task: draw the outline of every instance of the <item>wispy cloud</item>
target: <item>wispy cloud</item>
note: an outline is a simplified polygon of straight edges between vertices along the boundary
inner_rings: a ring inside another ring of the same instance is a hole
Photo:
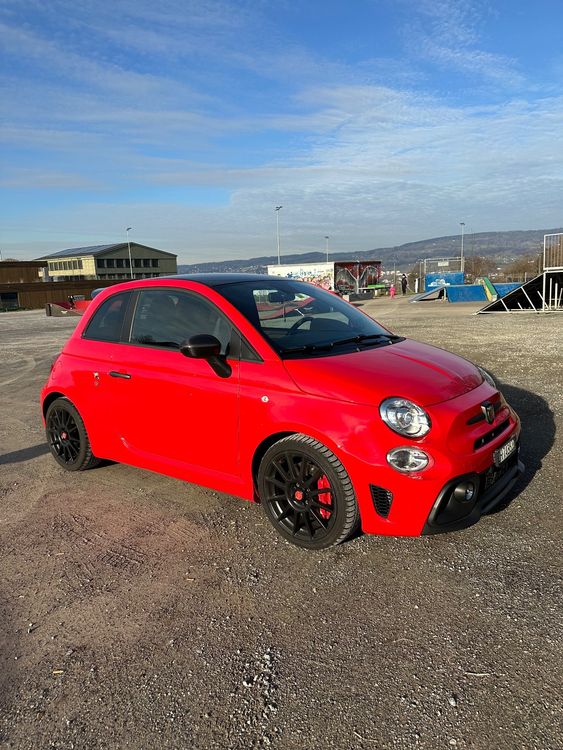
[[[409,24],[407,28],[407,39],[413,54],[445,69],[453,69],[468,75],[475,75],[513,88],[524,85],[526,79],[522,74],[515,59],[482,48],[481,28],[491,17],[492,13],[490,5],[478,0],[422,0],[413,7],[418,22]]]

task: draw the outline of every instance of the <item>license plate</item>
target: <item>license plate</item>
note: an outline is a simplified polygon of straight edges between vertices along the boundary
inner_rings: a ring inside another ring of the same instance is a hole
[[[499,466],[515,451],[517,443],[514,437],[510,439],[493,453],[493,458],[495,466]]]

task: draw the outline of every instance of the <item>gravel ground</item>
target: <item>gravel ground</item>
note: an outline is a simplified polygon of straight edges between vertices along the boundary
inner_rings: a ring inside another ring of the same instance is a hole
[[[169,748],[388,749],[558,750],[563,749],[561,607],[562,451],[556,433],[563,425],[563,317],[556,315],[474,316],[475,306],[437,303],[408,304],[403,298],[374,300],[362,308],[397,332],[455,351],[492,371],[523,420],[522,458],[528,467],[509,504],[465,531],[414,540],[360,536],[328,552],[308,553],[280,541],[256,505],[158,475],[116,464],[73,475],[63,472],[47,454],[37,397],[52,359],[72,329],[76,320],[47,318],[40,311],[0,314],[0,748]]]

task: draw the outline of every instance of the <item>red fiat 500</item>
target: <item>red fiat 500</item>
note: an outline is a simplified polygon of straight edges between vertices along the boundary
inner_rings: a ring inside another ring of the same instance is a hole
[[[91,304],[56,361],[41,396],[47,438],[53,457],[69,471],[89,469],[104,459],[127,463],[261,502],[270,521],[284,538],[302,547],[319,549],[344,541],[360,524],[364,532],[391,535],[418,535],[467,527],[507,495],[523,468],[518,458],[520,425],[518,417],[503,398],[490,375],[464,359],[437,348],[397,336],[339,297],[303,282],[261,275],[213,274],[151,279],[120,284],[102,291]]]

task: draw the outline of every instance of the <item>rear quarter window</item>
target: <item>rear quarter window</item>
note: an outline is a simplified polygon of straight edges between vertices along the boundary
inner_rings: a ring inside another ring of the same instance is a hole
[[[130,291],[110,297],[104,301],[94,314],[82,336],[83,338],[101,341],[116,342],[120,341],[123,324],[131,295]]]

